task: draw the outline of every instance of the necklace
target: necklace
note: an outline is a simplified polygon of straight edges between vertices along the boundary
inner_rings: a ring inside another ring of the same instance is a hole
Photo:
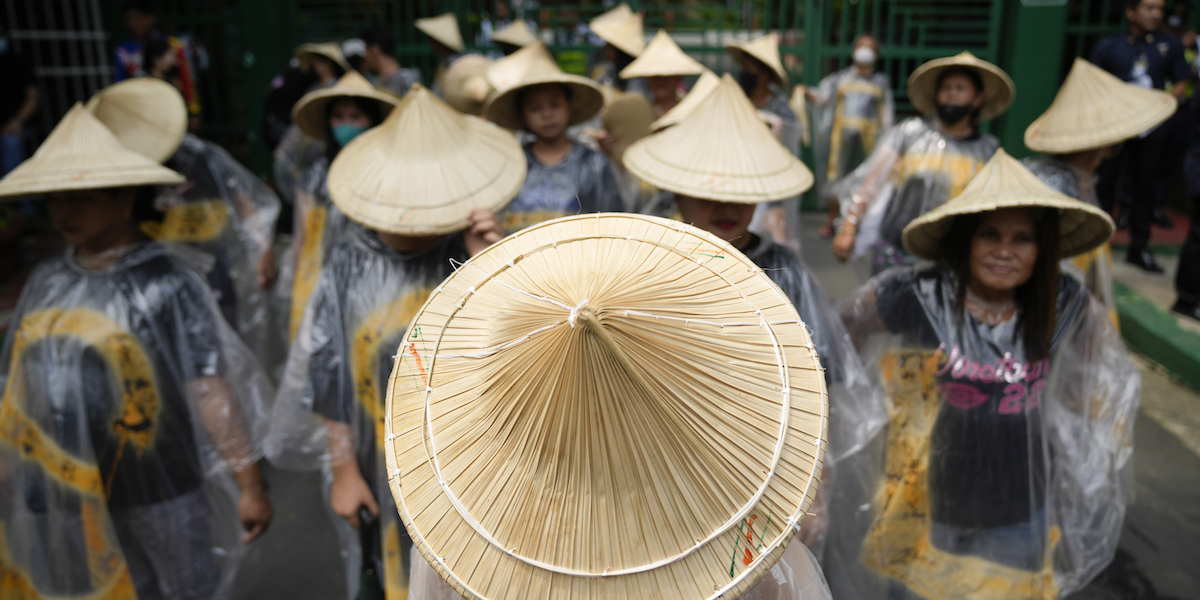
[[[1008,320],[1015,314],[1016,308],[1015,298],[1011,298],[998,302],[993,302],[982,299],[972,292],[968,286],[966,306],[973,316],[981,321],[990,325],[996,325]]]

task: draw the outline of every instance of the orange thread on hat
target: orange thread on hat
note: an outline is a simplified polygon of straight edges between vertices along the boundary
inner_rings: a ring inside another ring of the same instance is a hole
[[[410,354],[414,359],[422,380],[422,384],[428,386],[427,373],[421,359],[420,355],[415,346],[415,343],[410,342],[408,347]]]

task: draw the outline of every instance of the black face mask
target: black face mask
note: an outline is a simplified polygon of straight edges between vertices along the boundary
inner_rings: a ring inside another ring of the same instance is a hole
[[[739,85],[748,96],[757,86],[759,74],[757,74],[745,71],[740,71],[738,78]]]
[[[939,119],[946,125],[954,125],[969,115],[974,109],[969,105],[958,106],[938,104],[936,108],[936,112]]]

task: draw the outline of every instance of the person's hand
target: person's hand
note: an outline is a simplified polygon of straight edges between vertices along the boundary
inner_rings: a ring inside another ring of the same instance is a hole
[[[617,141],[616,137],[612,135],[606,130],[599,130],[594,136],[601,150],[607,155],[611,156],[616,146]]]
[[[263,487],[259,486],[250,490],[243,490],[238,505],[238,514],[244,530],[242,537],[242,544],[249,543],[260,536],[266,531],[273,516],[273,507]]]
[[[272,246],[268,245],[267,249],[262,253],[256,267],[257,273],[256,283],[259,290],[264,289],[274,281],[278,274],[278,269],[274,249]]]
[[[5,135],[9,135],[19,137],[23,136],[23,130],[22,125],[19,119],[13,118],[8,121],[0,132]]]
[[[468,228],[464,235],[469,256],[474,256],[491,245],[501,240],[505,236],[504,228],[496,214],[487,209],[475,209],[468,216]]]
[[[832,244],[832,252],[837,259],[842,262],[846,262],[851,256],[854,249],[856,236],[855,233],[839,231],[835,237]]]
[[[330,501],[331,507],[336,514],[348,521],[353,528],[358,529],[361,525],[358,512],[361,507],[365,507],[373,517],[378,517],[380,513],[378,504],[358,469],[357,464],[350,462],[345,468],[335,472],[334,480],[330,492]]]

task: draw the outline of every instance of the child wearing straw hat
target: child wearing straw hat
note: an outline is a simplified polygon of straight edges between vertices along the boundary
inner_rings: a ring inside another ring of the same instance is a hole
[[[699,76],[705,71],[705,67],[685,53],[665,30],[659,30],[642,54],[618,73],[622,79],[644,78],[646,83],[655,113],[655,118],[660,118],[668,111],[676,106],[682,98],[683,78],[689,76]]]
[[[567,128],[596,116],[603,106],[603,96],[598,86],[589,79],[564,73],[551,61],[536,59],[529,62],[518,83],[495,93],[487,101],[483,111],[489,120],[508,129],[530,132],[534,140],[525,144],[527,175],[520,191],[503,214],[505,230],[514,232],[536,223],[571,214],[597,212],[621,212],[623,208],[613,167],[604,155],[568,137]]]
[[[1011,80],[999,67],[965,52],[952,57],[934,59],[920,66],[908,78],[908,91],[914,105],[924,116],[907,118],[882,137],[869,157],[833,188],[833,193],[838,196],[844,218],[831,247],[834,254],[840,261],[872,251],[872,273],[878,273],[892,266],[913,264],[916,259],[902,248],[901,235],[905,226],[915,218],[935,208],[960,192],[1000,145],[996,137],[979,132],[977,124],[1001,116],[1011,104],[1016,91]]]
[[[619,91],[633,92],[644,95],[648,94],[645,81],[639,78],[627,78],[619,74],[646,50],[642,15],[632,11],[627,3],[622,2],[614,8],[592,19],[588,24],[589,30],[605,44],[601,49],[602,57],[591,69],[591,79],[603,87]]]
[[[63,255],[38,265],[26,283],[0,358],[0,473],[4,473],[5,501],[0,504],[0,539],[5,591],[23,598],[225,598],[249,542],[264,532],[273,514],[257,466],[267,403],[272,392],[268,377],[222,319],[202,277],[173,250],[144,236],[138,223],[155,216],[154,186],[182,184],[184,177],[127,148],[82,106],[76,103],[32,157],[0,181],[0,199],[45,198],[52,223],[69,244]]]
[[[388,599],[405,597],[410,544],[386,490],[387,482],[382,454],[384,391],[394,354],[411,342],[405,335],[411,318],[433,290],[459,264],[502,236],[495,214],[516,194],[524,178],[524,155],[512,133],[454,109],[417,84],[384,123],[355,140],[333,162],[328,177],[331,200],[360,227],[330,250],[291,350],[273,414],[269,451],[273,461],[287,468],[325,469],[327,501],[336,519],[347,563],[349,597],[355,597],[360,584],[385,591]]]
[[[1173,115],[1178,103],[1167,93],[1126,83],[1087,61],[1078,57],[1051,106],[1026,129],[1025,136],[1026,147],[1047,154],[1035,160],[1027,159],[1026,164],[1042,181],[1058,192],[1100,207],[1093,180],[1100,163],[1111,155],[1115,145],[1153,129]],[[1116,325],[1118,317],[1111,277],[1112,261],[1110,247],[1104,244],[1091,251],[1063,261],[1062,270],[1079,278],[1094,295],[1103,302]]]
[[[460,31],[456,14],[452,12],[447,12],[436,16],[416,19],[415,26],[418,30],[427,36],[430,45],[439,60],[435,73],[432,89],[435,94],[442,98],[442,87],[444,83],[445,71],[465,50],[465,45]]]
[[[1114,223],[1101,209],[1055,192],[1000,149],[959,196],[908,224],[903,235],[904,247],[913,255],[936,263],[929,267],[897,267],[875,278],[842,303],[842,316],[866,363],[884,383],[891,399],[891,421],[870,444],[884,452],[843,462],[833,485],[835,504],[825,568],[835,595],[856,598],[962,598],[993,599],[1065,597],[1088,583],[1115,555],[1132,481],[1132,431],[1139,398],[1140,376],[1104,309],[1075,279],[1059,274],[1059,259],[1092,250],[1110,239]]]
[[[291,291],[291,314],[287,328],[289,341],[293,339],[309,295],[321,272],[324,255],[337,243],[356,228],[329,199],[326,181],[330,164],[344,146],[364,131],[379,124],[397,102],[395,96],[377,91],[365,78],[353,71],[340,79],[337,85],[311,92],[298,102],[293,112],[295,124],[307,135],[324,143],[325,152],[303,174],[295,189],[294,234],[291,265],[285,262],[281,284]]]

